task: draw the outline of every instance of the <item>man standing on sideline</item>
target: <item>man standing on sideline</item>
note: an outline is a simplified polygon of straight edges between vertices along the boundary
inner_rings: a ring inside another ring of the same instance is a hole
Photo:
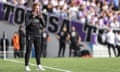
[[[80,37],[76,31],[75,27],[73,26],[71,29],[70,35],[70,39],[71,43],[70,44],[69,57],[71,57],[72,51],[73,49],[74,53],[74,56],[77,56],[77,51],[80,50],[78,47],[80,43]]]
[[[117,57],[119,57],[120,55],[120,32],[118,32],[118,35],[117,33],[115,39],[116,43],[116,47],[118,52]]]
[[[5,32],[3,32],[3,35],[1,39],[0,38],[0,43],[2,54],[4,50],[4,39],[5,41],[5,46],[6,50],[7,52],[8,51],[9,45],[9,41]],[[6,57],[8,53],[6,52]]]
[[[59,35],[56,35],[56,36],[59,41],[59,48],[58,57],[61,57],[61,53],[62,53],[62,57],[64,57],[65,50],[66,48],[66,43],[68,39],[69,41],[69,33],[67,32],[67,28],[68,27],[64,26],[62,31],[57,34]]]
[[[14,58],[19,57],[20,57],[20,51],[19,53],[20,49],[19,36],[18,32],[15,32],[12,39],[12,45],[14,49]]]
[[[37,70],[46,70],[42,67],[41,63],[40,54],[41,51],[40,46],[40,39],[41,31],[43,27],[43,21],[42,23],[43,19],[40,9],[40,4],[38,3],[34,3],[32,7],[32,12],[31,13],[27,13],[26,16],[25,20],[26,26],[26,46],[25,61],[25,70],[27,71],[31,71],[31,69],[29,67],[29,63],[30,55],[32,47],[32,44],[34,44],[35,52],[36,61],[37,65]]]
[[[20,57],[23,58],[24,57],[24,53],[25,41],[25,31],[23,26],[21,24],[19,27],[19,36],[20,40],[19,38],[20,48]]]
[[[106,35],[106,39],[108,47],[109,58],[110,56],[111,58],[111,53],[110,49],[112,48],[114,53],[114,56],[116,56],[115,45],[115,35],[112,30],[113,29],[109,29],[108,33]]]
[[[47,53],[47,45],[48,37],[49,37],[48,33],[45,29],[45,28],[42,29],[41,38],[41,57],[43,54],[43,57],[46,57]]]

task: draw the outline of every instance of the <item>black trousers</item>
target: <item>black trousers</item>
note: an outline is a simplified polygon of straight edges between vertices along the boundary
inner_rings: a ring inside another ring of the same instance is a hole
[[[60,41],[59,48],[58,57],[61,57],[61,53],[62,53],[62,57],[64,57],[65,49],[66,46],[65,43],[61,43]]]
[[[69,57],[71,57],[72,53],[72,51],[75,51],[76,44],[71,43],[70,46],[69,53]],[[74,56],[75,56],[75,55],[74,54]]]
[[[15,50],[14,48],[14,58],[20,57],[20,55],[19,52],[20,54],[19,50]]]
[[[69,57],[71,57],[72,53],[72,49],[73,51],[73,55],[74,57],[78,56],[78,51],[79,53],[80,49],[78,49],[78,47],[77,43],[72,43],[70,44]]]
[[[6,46],[6,54],[7,58],[9,53],[8,52],[8,46]],[[2,54],[4,54],[4,50],[3,46],[1,46],[1,50],[0,51],[2,51]]]
[[[47,53],[47,42],[41,42],[41,56],[46,57]]]
[[[116,45],[117,50],[118,52],[117,56],[120,56],[120,45]]]
[[[111,57],[111,52],[110,50],[112,47],[114,55],[116,56],[115,46],[112,44],[108,43],[108,49],[109,57]]]
[[[32,42],[34,44],[35,52],[35,54],[37,65],[41,64],[40,59],[40,51],[41,53],[40,44],[40,37],[34,36],[27,36],[26,40],[27,38],[26,42],[26,46],[28,47],[26,47],[25,60],[25,64],[26,66],[29,65],[30,54],[32,49]]]
[[[26,43],[21,41],[20,44],[20,57],[23,58],[24,56],[24,48],[25,44],[23,43]]]
[[[4,51],[4,49],[2,45],[1,47],[1,51]],[[8,51],[8,46],[6,46],[6,51]]]

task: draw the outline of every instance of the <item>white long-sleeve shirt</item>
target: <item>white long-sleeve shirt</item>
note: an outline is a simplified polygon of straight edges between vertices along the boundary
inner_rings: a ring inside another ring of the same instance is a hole
[[[120,35],[118,34],[116,34],[115,39],[116,45],[119,45],[120,47]]]
[[[106,38],[107,42],[111,44],[115,44],[115,34],[113,32],[109,32],[106,34]]]

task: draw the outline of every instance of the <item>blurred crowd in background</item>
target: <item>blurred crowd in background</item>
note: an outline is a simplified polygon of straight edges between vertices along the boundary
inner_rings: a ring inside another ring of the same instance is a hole
[[[28,7],[29,9],[32,5],[32,3],[37,2],[39,2],[41,7],[40,7],[43,13],[48,13],[56,15],[64,18],[68,18],[74,20],[79,20],[80,22],[84,24],[86,21],[87,18],[88,24],[90,24],[101,27],[120,28],[118,27],[120,27],[120,1],[118,0],[2,0],[0,1],[9,2],[16,5],[23,5]]]

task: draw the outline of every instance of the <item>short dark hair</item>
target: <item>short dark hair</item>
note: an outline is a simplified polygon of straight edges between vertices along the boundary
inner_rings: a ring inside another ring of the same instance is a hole
[[[32,6],[32,10],[34,11],[36,6],[40,6],[40,3],[34,3]]]

